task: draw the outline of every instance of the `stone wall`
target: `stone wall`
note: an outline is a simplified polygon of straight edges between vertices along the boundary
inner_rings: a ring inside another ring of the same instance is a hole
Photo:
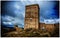
[[[56,30],[57,29],[59,29],[59,25],[57,24],[51,24],[39,23],[40,30],[42,27],[45,27],[46,30],[50,32],[52,32]]]

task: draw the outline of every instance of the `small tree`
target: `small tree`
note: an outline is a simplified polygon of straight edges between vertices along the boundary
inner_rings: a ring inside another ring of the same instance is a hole
[[[18,25],[14,25],[14,28],[17,32],[18,30]]]
[[[14,27],[18,27],[18,25],[14,25]]]

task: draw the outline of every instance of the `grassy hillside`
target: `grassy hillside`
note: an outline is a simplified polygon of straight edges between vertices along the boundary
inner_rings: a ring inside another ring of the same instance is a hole
[[[9,37],[46,37],[55,36],[53,35],[57,36],[59,35],[54,34],[54,32],[51,33],[47,31],[39,30],[33,29],[29,28],[31,29],[22,30],[24,29],[16,31],[12,31],[2,34],[2,36]]]

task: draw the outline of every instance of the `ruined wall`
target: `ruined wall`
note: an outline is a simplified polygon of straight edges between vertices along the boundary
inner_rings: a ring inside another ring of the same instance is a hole
[[[56,24],[51,24],[39,23],[40,29],[43,27],[48,31],[51,32],[55,30],[55,26],[54,25]]]
[[[45,24],[46,26],[46,30],[50,32],[52,32],[56,29],[55,28],[54,24]]]

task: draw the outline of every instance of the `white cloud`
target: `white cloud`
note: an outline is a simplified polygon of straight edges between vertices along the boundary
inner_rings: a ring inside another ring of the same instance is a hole
[[[25,16],[25,11],[21,12],[24,18]]]
[[[11,22],[14,24],[22,24],[23,26],[24,21],[19,19],[20,18],[15,18],[14,21]]]
[[[17,4],[16,4],[13,6],[17,9],[21,9],[21,7]]]
[[[10,20],[11,22],[14,18],[10,16],[2,16],[2,20],[5,21],[6,21],[6,20],[10,22]]]
[[[60,19],[46,19],[43,21],[47,24],[52,24],[59,23]]]
[[[44,19],[41,15],[39,21],[42,23],[44,23]]]
[[[6,17],[2,19],[4,19],[8,21],[3,21],[2,20],[3,24],[10,26],[8,25],[15,25],[15,24],[19,25],[24,25],[24,20],[21,20],[20,18],[8,16],[4,16]],[[6,19],[6,18],[7,18],[8,19]],[[23,27],[24,26],[22,26],[22,27]]]
[[[30,0],[27,0],[27,1],[21,1],[23,5],[36,4],[37,3],[37,1],[30,1]],[[38,1],[39,2],[39,1]]]
[[[58,21],[59,21],[60,24],[60,17]]]
[[[3,22],[3,24],[8,25],[12,25],[12,23],[10,22]]]

